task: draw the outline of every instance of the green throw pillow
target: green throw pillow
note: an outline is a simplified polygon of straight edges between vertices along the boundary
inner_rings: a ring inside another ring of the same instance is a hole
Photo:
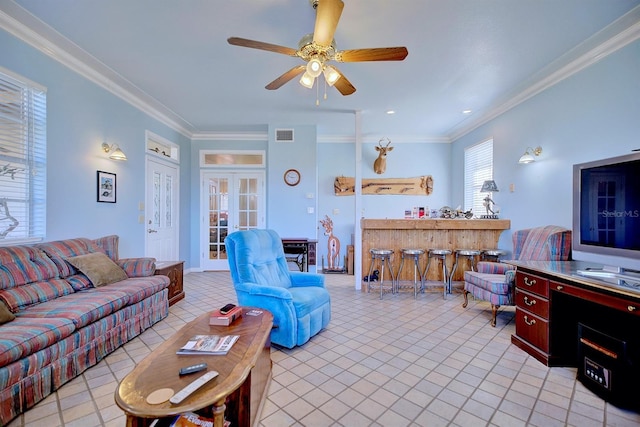
[[[11,321],[15,319],[15,316],[8,308],[4,303],[0,302],[0,324],[3,324]]]
[[[106,285],[127,279],[128,277],[123,269],[116,264],[107,256],[100,252],[97,252],[65,259],[73,266],[87,276],[92,283],[94,287]]]

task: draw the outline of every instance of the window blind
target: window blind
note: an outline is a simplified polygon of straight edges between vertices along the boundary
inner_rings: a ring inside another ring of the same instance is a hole
[[[483,199],[487,195],[479,192],[484,181],[493,179],[493,140],[491,139],[466,148],[464,159],[464,202],[465,210],[472,209],[475,216],[483,215],[486,210],[483,204]]]
[[[45,235],[46,219],[46,89],[0,67],[0,244],[11,242],[43,239]]]

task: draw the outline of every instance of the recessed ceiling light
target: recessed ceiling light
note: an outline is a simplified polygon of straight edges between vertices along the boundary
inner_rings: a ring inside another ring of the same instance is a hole
[[[472,110],[468,109],[466,109],[461,112],[464,114],[471,114]]]
[[[388,110],[387,109],[386,114],[390,115],[395,114],[395,111],[393,110]]]

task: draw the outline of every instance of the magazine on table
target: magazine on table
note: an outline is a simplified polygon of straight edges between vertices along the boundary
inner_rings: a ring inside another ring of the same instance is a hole
[[[224,336],[218,335],[196,335],[190,339],[183,347],[178,350],[176,354],[181,355],[226,355],[235,342],[239,339],[239,335],[228,335]]]

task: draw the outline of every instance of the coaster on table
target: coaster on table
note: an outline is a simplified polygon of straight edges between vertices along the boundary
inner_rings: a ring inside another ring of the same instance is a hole
[[[173,389],[169,388],[162,388],[154,391],[148,395],[146,400],[148,404],[154,405],[163,403],[169,400],[174,394]]]

